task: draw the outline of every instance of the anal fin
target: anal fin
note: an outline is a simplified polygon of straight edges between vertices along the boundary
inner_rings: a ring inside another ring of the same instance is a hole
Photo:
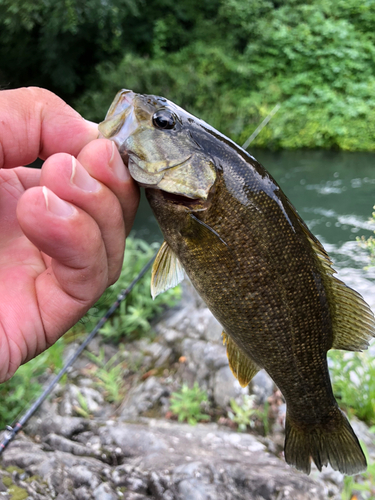
[[[246,387],[250,382],[255,375],[261,368],[255,364],[234,342],[225,332],[222,333],[224,346],[226,343],[227,351],[227,355],[229,363],[229,366],[233,374],[237,379],[241,386],[242,387]]]

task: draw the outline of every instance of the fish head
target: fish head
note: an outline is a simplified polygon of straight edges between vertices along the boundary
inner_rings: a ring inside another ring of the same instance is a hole
[[[214,163],[194,137],[192,130],[198,126],[199,120],[178,106],[164,98],[159,96],[137,94],[129,90],[122,89],[116,96],[103,122],[98,125],[101,136],[113,140],[116,144],[124,161],[128,166],[131,175],[141,186],[161,190],[174,196],[177,203],[179,199],[193,202],[197,204],[206,202],[217,177],[217,173]]]

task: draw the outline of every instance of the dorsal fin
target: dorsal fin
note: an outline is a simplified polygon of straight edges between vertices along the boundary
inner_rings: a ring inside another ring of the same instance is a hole
[[[151,294],[153,299],[158,295],[163,292],[178,285],[183,280],[185,276],[184,270],[180,262],[177,258],[175,254],[171,249],[168,244],[164,241],[157,254],[152,268],[151,287]]]
[[[368,348],[369,342],[375,335],[375,320],[374,315],[370,308],[359,293],[349,287],[333,275],[337,272],[333,269],[331,260],[320,242],[312,235],[307,227],[297,214],[294,208],[290,205],[317,258],[323,280],[324,286],[328,296],[332,323],[333,337],[332,348],[353,351],[361,351]]]
[[[222,333],[223,339],[223,343],[227,348],[227,355],[229,363],[229,366],[233,374],[237,379],[241,386],[242,387],[246,387],[255,375],[260,369],[234,342],[225,332]]]

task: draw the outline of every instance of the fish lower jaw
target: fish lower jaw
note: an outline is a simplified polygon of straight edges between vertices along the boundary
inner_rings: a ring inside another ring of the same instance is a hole
[[[191,211],[202,211],[207,209],[208,205],[207,201],[200,198],[191,198],[178,193],[171,193],[158,188],[155,186],[145,186],[148,191],[152,191],[152,194],[157,197],[162,198],[164,202],[180,206],[182,208],[187,208]]]

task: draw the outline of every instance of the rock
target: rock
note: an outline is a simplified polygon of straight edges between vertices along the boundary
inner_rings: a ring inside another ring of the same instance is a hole
[[[79,417],[66,417],[55,414],[50,419],[44,418],[37,418],[31,421],[28,427],[29,432],[33,434],[37,434],[41,436],[45,436],[49,434],[54,433],[62,436],[68,438],[72,437],[75,434],[81,433],[86,430],[89,424],[87,420]]]
[[[159,403],[163,397],[169,396],[170,392],[168,388],[160,383],[156,377],[151,376],[137,387],[131,390],[122,405],[122,409],[120,415],[120,420],[133,420],[140,414],[149,410]]]
[[[278,500],[328,500],[327,489],[319,479],[315,480],[293,470],[281,460],[271,455],[255,436],[220,429],[216,424],[199,424],[193,427],[186,424],[150,419],[141,424],[128,424],[112,422],[91,423],[91,439],[96,438],[100,440],[104,457],[112,456],[115,462],[121,461],[122,465],[110,465],[89,456],[81,457],[62,451],[48,451],[43,444],[36,444],[29,440],[13,442],[6,451],[1,461],[0,474],[7,474],[4,469],[12,465],[23,469],[24,481],[17,475],[14,480],[17,485],[27,484],[27,477],[33,476],[33,488],[27,488],[29,500],[56,498],[63,500],[84,500],[88,498],[107,500],[122,498],[129,500]],[[49,496],[39,497],[37,485],[45,491],[48,485]],[[46,442],[52,442],[51,435],[46,435]],[[73,437],[79,441],[79,434]]]
[[[257,404],[264,404],[267,400],[273,393],[275,389],[275,385],[273,381],[269,375],[264,370],[260,370],[254,377],[251,382],[251,393],[255,395]]]
[[[243,389],[238,382],[234,377],[228,365],[226,365],[219,369],[215,374],[213,391],[213,395],[215,403],[219,406],[223,408],[227,408],[232,398],[234,399],[238,396],[244,393],[247,393],[247,388]]]
[[[110,485],[107,483],[102,483],[102,484],[93,490],[93,498],[96,500],[116,500],[119,498],[118,497],[112,489]]]
[[[74,455],[81,456],[87,456],[89,452],[86,446],[83,446],[70,440],[52,433],[48,434],[44,440],[44,443],[48,444],[51,449],[58,450],[70,453]]]

